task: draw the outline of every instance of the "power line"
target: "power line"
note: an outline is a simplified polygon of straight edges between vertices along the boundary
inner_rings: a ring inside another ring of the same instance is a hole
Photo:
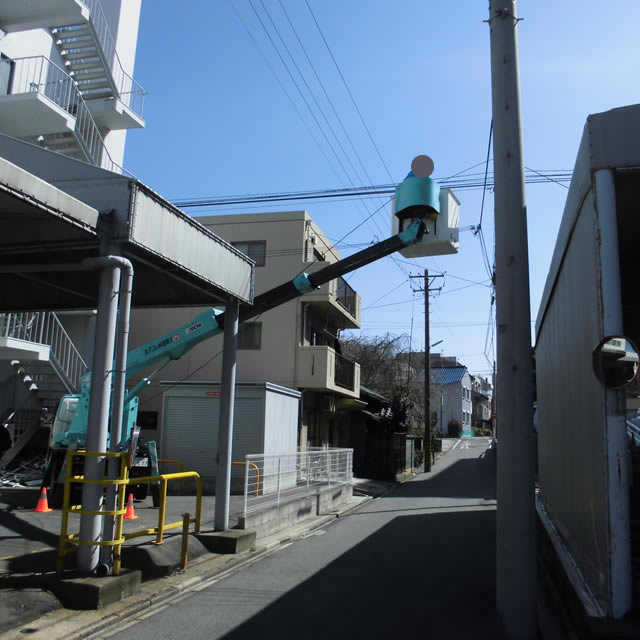
[[[396,184],[384,184],[382,185],[364,186],[349,188],[348,187],[318,190],[293,191],[257,194],[247,194],[176,199],[172,202],[175,206],[185,209],[191,208],[225,206],[239,204],[251,204],[289,202],[343,198],[375,197],[382,195],[392,195],[395,191]],[[479,174],[472,174],[464,179],[438,178],[437,182],[443,187],[456,190],[475,189],[489,189],[494,185],[492,172],[488,172],[486,180],[476,178]],[[573,172],[561,170],[551,171],[543,172],[532,171],[535,175],[526,176],[525,182],[529,184],[553,182],[558,183],[570,181]]]
[[[324,43],[330,55],[354,106],[374,148],[381,162],[385,169],[390,180],[393,181],[393,178],[378,147],[375,142],[369,129],[350,89],[325,37],[319,24],[312,10],[308,0],[305,0],[306,5],[310,13]]]

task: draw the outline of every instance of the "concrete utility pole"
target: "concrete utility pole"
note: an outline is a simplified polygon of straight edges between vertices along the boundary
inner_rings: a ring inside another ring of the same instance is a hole
[[[431,472],[432,452],[431,429],[431,422],[430,411],[431,407],[430,398],[430,332],[429,309],[429,289],[428,270],[425,268],[424,276],[425,314],[425,362],[424,366],[425,372],[424,390],[425,396],[424,404],[425,416],[424,464],[424,472]]]
[[[430,396],[430,333],[429,310],[429,277],[428,270],[425,269],[424,274],[425,316],[425,332],[424,365],[425,376],[424,385],[424,411],[425,415],[424,422],[424,472],[430,472],[431,468],[433,452],[432,453],[430,414],[431,409]],[[436,275],[432,278],[443,277],[443,275]],[[422,276],[410,276],[410,278],[417,278]],[[441,341],[434,344],[439,344]]]
[[[495,194],[497,366],[497,412],[500,421],[497,468],[497,605],[507,638],[530,640],[536,637],[536,567],[535,522],[530,309],[528,255],[519,87],[519,71],[516,29],[518,21],[515,0],[490,0],[490,25]]]

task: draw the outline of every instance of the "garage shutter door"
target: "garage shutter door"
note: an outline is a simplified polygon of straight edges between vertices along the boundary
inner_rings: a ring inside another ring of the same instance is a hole
[[[218,433],[219,409],[219,398],[215,397],[171,397],[167,398],[163,437],[162,456],[168,458],[176,458],[183,463],[185,470],[196,471],[202,475],[209,476],[215,475]]]
[[[167,397],[162,448],[162,457],[178,459],[183,463],[185,470],[194,470],[204,476],[215,476],[220,406],[218,397]],[[263,453],[263,429],[264,401],[263,397],[245,398],[235,399],[232,461],[243,461],[247,453]]]

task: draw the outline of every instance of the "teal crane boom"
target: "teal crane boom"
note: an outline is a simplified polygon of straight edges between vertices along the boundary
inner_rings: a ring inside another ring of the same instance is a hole
[[[404,231],[385,240],[310,274],[302,273],[289,281],[255,297],[253,305],[241,305],[239,317],[240,321],[245,321],[315,289],[325,283],[386,256],[421,239],[426,230],[421,217],[415,217]],[[129,352],[127,356],[126,380],[155,364],[160,364],[155,373],[171,361],[179,359],[198,344],[222,332],[224,328],[224,312],[213,309],[207,309],[185,324]],[[91,372],[82,377],[80,394],[63,396],[53,426],[52,441],[53,449],[66,448],[73,444],[79,448],[85,447],[88,424],[88,413],[91,384]],[[149,382],[149,378],[145,378],[125,395],[121,440],[123,449],[128,448],[137,417],[138,405],[138,392]]]

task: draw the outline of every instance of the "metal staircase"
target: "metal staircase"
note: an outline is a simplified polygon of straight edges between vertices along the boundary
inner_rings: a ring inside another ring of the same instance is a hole
[[[31,393],[35,394],[41,407],[53,409],[64,393],[79,393],[81,376],[89,370],[86,364],[54,312],[26,312],[11,314],[0,314],[0,336],[18,342],[12,344],[14,353],[21,343],[25,343],[24,358],[17,357],[11,358],[11,365]],[[28,358],[28,343],[49,346],[48,355],[44,360]],[[2,348],[0,348],[0,359],[2,356]]]
[[[54,41],[65,67],[66,71],[74,80],[82,98],[86,101],[117,98],[123,102],[125,106],[141,117],[144,94],[144,90],[124,69],[117,53],[115,42],[99,0],[80,0],[89,10],[87,19],[79,24],[57,26],[50,29]]]
[[[89,369],[54,312],[28,312],[23,313],[0,314],[0,336],[3,340],[0,346],[0,359],[9,360],[19,380],[25,385],[35,402],[27,402],[15,409],[5,408],[3,420],[12,433],[13,446],[0,460],[0,468],[6,467],[46,424],[42,419],[52,416],[63,394],[80,392],[80,377]]]

